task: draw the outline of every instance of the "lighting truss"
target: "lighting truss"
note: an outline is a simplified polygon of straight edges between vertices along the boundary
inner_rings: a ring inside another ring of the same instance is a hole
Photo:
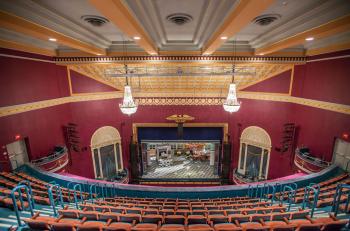
[[[167,67],[161,67],[157,66],[151,67],[150,66],[144,67],[130,67],[129,65],[128,70],[127,77],[168,77],[191,76],[195,77],[216,76],[232,76],[233,74],[236,76],[251,76],[256,74],[256,67],[240,66],[236,66],[234,69],[234,74],[232,67],[228,66],[189,66]],[[106,69],[104,73],[106,77],[116,77],[125,78],[126,76],[124,67],[119,67]]]

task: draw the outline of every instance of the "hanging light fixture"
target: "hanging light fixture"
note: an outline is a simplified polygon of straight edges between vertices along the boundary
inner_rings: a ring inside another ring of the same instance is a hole
[[[235,50],[235,40],[233,43],[233,55],[232,74],[232,81],[230,85],[229,86],[229,90],[228,95],[226,99],[223,104],[223,106],[224,110],[231,113],[236,112],[240,109],[240,102],[238,102],[236,90],[236,84],[234,83],[235,67]]]
[[[125,70],[126,84],[124,88],[124,94],[123,103],[118,105],[122,113],[129,115],[134,114],[137,110],[138,106],[134,101],[132,96],[131,87],[128,82],[128,67],[126,64],[126,48],[125,41],[123,41],[123,49],[125,53],[124,56],[124,64]]]

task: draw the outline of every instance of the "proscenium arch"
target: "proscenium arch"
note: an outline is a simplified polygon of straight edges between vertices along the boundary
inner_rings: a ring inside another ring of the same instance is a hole
[[[93,134],[91,138],[91,152],[94,168],[95,179],[97,176],[104,177],[103,174],[101,163],[101,157],[100,148],[111,145],[114,145],[114,149],[116,165],[116,171],[124,169],[123,168],[123,159],[121,143],[121,137],[119,131],[115,128],[111,126],[105,126],[98,128]],[[99,166],[99,172],[96,172],[96,163],[94,155],[94,150],[97,150]],[[118,161],[116,160],[119,160],[120,164],[120,166],[118,166]],[[117,152],[117,149],[119,149],[119,152]],[[119,153],[119,156],[116,155]]]
[[[267,131],[260,127],[256,126],[250,126],[246,128],[245,128],[242,133],[240,139],[239,159],[238,162],[238,172],[242,174],[246,174],[247,149],[248,145],[250,145],[258,147],[262,149],[260,164],[259,169],[259,177],[263,177],[267,179],[269,168],[270,156],[272,144],[271,139]],[[267,155],[265,172],[264,174],[262,173],[264,158],[264,154],[265,150],[267,151]],[[244,159],[243,168],[241,167],[242,155]]]

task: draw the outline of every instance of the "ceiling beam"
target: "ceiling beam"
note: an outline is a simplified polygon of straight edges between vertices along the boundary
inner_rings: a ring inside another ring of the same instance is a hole
[[[110,20],[114,24],[127,36],[132,39],[134,37],[140,37],[140,40],[133,40],[149,54],[153,55],[158,54],[157,47],[155,46],[150,38],[141,26],[121,0],[89,0],[90,4],[94,6],[99,12]]]
[[[264,55],[279,51],[286,48],[291,47],[305,43],[305,39],[309,37],[313,37],[315,39],[319,39],[327,37],[341,33],[346,31],[350,31],[350,14],[345,16],[341,17],[321,25],[299,33],[295,35],[286,38],[282,40],[256,49],[255,52],[256,55]]]
[[[48,56],[56,56],[56,51],[54,50],[46,49],[38,47],[28,44],[20,43],[12,41],[4,40],[0,39],[0,47],[2,48],[11,49],[19,51],[27,52],[37,54]]]
[[[232,37],[240,31],[246,26],[251,23],[254,18],[258,16],[276,1],[274,0],[240,0],[236,7],[233,10],[226,18],[222,25],[217,30],[214,34],[202,48],[202,54],[208,55],[214,53],[226,40],[220,38],[227,37],[228,39]]]
[[[344,42],[333,44],[331,44],[327,46],[315,48],[311,48],[306,51],[306,56],[311,56],[328,53],[335,52],[343,50],[347,50],[350,49],[350,41],[346,41]]]
[[[105,55],[106,53],[105,49],[100,48],[65,35],[48,28],[22,18],[4,11],[0,11],[0,27],[9,30],[24,34],[32,37],[46,41],[50,38],[56,39],[58,44],[64,45],[82,51],[95,55]]]

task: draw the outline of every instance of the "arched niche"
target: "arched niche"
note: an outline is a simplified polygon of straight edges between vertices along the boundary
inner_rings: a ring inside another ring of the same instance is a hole
[[[270,157],[271,147],[271,139],[269,135],[263,128],[255,126],[250,126],[243,130],[240,139],[240,150],[238,166],[237,171],[241,174],[250,177],[254,180],[258,180],[267,179],[268,174]]]
[[[117,172],[123,169],[122,149],[121,144],[121,137],[119,131],[115,128],[111,126],[105,126],[101,127],[94,132],[91,138],[91,150],[94,168],[95,178],[104,179],[111,177]]]

